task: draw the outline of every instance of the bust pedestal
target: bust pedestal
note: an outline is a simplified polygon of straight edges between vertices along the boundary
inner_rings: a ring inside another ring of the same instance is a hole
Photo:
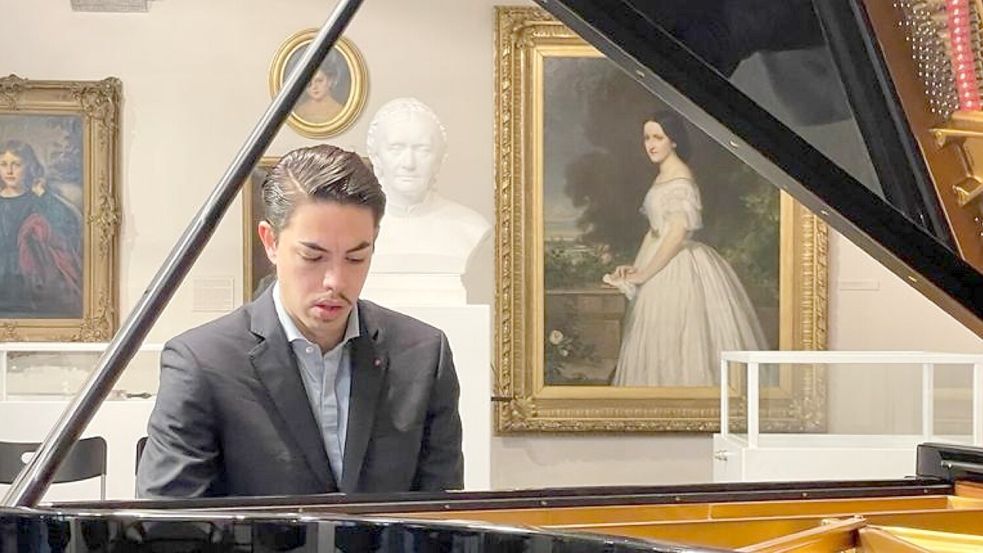
[[[467,303],[466,291],[461,278],[463,273],[466,258],[418,251],[411,254],[389,254],[384,249],[374,254],[371,269],[360,296],[384,305],[463,305]]]

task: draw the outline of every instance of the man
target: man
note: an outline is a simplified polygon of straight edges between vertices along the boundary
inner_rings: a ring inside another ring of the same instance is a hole
[[[462,430],[457,408],[459,387],[447,339],[440,330],[358,298],[367,274],[386,199],[376,179],[355,154],[325,145],[291,151],[276,165],[262,185],[266,219],[258,227],[259,236],[277,274],[277,282],[252,303],[170,341],[162,352],[160,388],[138,474],[138,493],[144,497],[186,497],[240,495],[286,495],[334,492],[391,492],[450,489],[463,487]]]

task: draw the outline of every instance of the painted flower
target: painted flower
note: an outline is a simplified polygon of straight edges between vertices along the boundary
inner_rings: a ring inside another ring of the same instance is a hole
[[[548,339],[551,344],[555,345],[559,345],[562,341],[564,337],[563,333],[558,330],[554,330],[550,332]]]

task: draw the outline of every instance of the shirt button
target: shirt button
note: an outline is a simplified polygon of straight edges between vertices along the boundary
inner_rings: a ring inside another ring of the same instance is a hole
[[[313,347],[311,346],[309,346],[305,348],[306,353],[312,353],[313,351]]]

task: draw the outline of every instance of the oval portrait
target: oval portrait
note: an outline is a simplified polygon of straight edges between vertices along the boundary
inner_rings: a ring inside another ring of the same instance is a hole
[[[321,64],[297,101],[287,121],[289,125],[303,135],[313,138],[323,138],[337,135],[352,125],[364,106],[367,93],[367,76],[363,58],[352,42],[342,37],[337,42]],[[307,29],[294,34],[283,43],[274,57],[270,73],[270,83],[271,95],[275,96],[281,88],[285,79],[297,66],[305,51],[317,33],[317,29]]]

